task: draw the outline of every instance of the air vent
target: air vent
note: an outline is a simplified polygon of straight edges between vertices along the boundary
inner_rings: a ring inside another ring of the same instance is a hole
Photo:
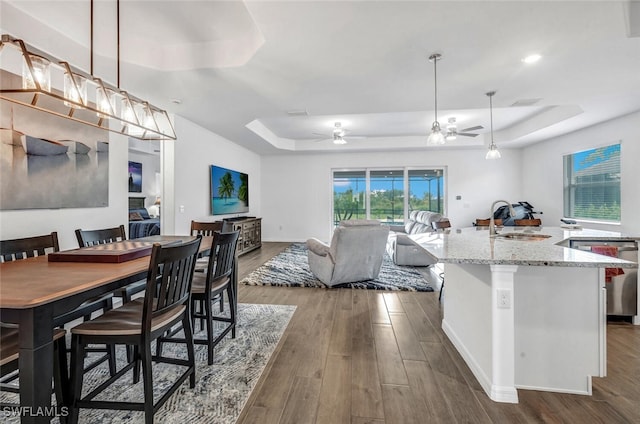
[[[292,110],[285,112],[290,116],[307,116],[309,115],[307,111],[305,110]]]
[[[531,99],[521,99],[512,104],[511,107],[516,107],[531,106],[537,103],[543,99],[539,98],[533,98]]]

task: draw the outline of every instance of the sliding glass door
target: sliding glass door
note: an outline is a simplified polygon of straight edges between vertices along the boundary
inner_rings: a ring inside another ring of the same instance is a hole
[[[333,201],[334,225],[338,225],[340,221],[354,219],[367,219],[366,208],[366,170],[355,170],[353,171],[335,171],[333,174],[333,187],[334,197]]]
[[[338,225],[340,221],[356,219],[376,219],[387,224],[402,224],[411,210],[427,210],[445,214],[445,173],[443,168],[421,169],[415,168],[397,168],[395,169],[367,169],[333,170],[333,225]]]
[[[444,174],[442,169],[417,169],[408,171],[408,187],[409,194],[408,199],[409,207],[409,211],[416,210],[426,210],[440,213],[444,215]]]
[[[369,215],[370,219],[376,219],[388,224],[402,224],[404,221],[404,200],[405,196],[404,185],[404,170],[371,170],[369,175],[370,187],[370,204]]]

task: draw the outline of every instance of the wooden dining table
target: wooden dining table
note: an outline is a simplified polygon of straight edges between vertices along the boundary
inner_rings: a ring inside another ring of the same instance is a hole
[[[0,263],[0,321],[19,324],[19,361],[20,413],[21,423],[34,423],[49,422],[54,416],[66,414],[65,408],[51,408],[51,384],[53,372],[53,318],[72,310],[88,299],[113,291],[129,284],[146,278],[150,259],[150,253],[146,256],[120,263],[80,262],[65,262],[49,261],[46,255],[9,262]],[[155,236],[152,240],[162,239],[171,241],[192,240],[194,236]],[[200,254],[206,254],[210,249],[213,237],[203,237],[200,248]]]

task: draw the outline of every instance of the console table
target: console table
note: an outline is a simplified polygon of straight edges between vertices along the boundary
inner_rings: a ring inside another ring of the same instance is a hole
[[[237,247],[237,252],[239,256],[253,250],[261,247],[261,218],[251,217],[244,217],[242,218],[227,219],[234,225],[234,231],[239,231],[239,237]]]

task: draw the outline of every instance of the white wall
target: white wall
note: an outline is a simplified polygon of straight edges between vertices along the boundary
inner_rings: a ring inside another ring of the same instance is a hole
[[[175,186],[173,204],[163,201],[163,214],[166,207],[172,208],[167,215],[174,221],[167,225],[173,225],[174,234],[189,234],[191,220],[219,220],[233,215],[211,215],[209,165],[216,165],[249,174],[249,211],[248,216],[261,216],[261,189],[264,185],[261,180],[261,161],[260,156],[177,115],[175,121],[175,128],[179,138],[172,144],[173,158],[167,158],[171,163],[175,163],[174,176],[164,175],[165,179],[174,179],[166,182],[165,190],[170,185]],[[165,216],[161,224],[165,225]]]
[[[435,151],[425,151],[389,153],[294,154],[262,157],[262,224],[264,241],[303,241],[310,237],[316,237],[326,241],[330,238],[333,213],[331,207],[333,191],[331,169],[338,168],[382,167],[386,168],[407,167],[439,167],[446,166],[448,175],[446,189],[447,214],[454,227],[469,227],[475,219],[488,217],[491,204],[495,199],[506,199],[512,202],[523,200],[520,179],[521,156],[518,150],[502,150],[502,160],[488,161],[484,159],[485,151],[480,149]],[[454,200],[457,195],[461,196],[462,200]]]
[[[563,155],[608,145],[621,141],[621,204],[622,216],[620,225],[588,223],[582,224],[591,228],[635,234],[640,234],[640,111],[632,114],[528,147],[523,150],[522,185],[524,194],[537,209],[544,211],[543,219],[544,225],[559,225],[563,214]]]

